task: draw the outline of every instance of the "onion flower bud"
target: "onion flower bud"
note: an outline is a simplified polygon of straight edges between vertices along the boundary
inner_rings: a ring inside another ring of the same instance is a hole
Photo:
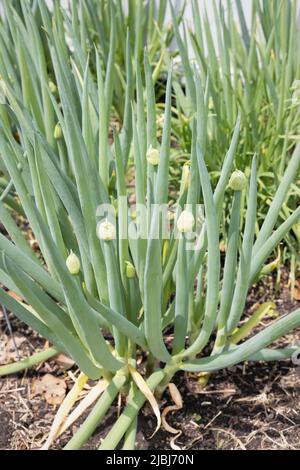
[[[55,83],[50,80],[48,84],[49,86],[50,91],[53,95],[54,94],[57,92],[57,88],[55,84]]]
[[[61,127],[59,123],[57,123],[54,130],[54,139],[57,140],[61,139],[62,135],[62,131]]]
[[[136,273],[135,267],[130,262],[126,261],[125,264],[126,262],[126,277],[129,279],[131,279],[135,277]]]
[[[97,227],[97,235],[100,240],[108,241],[113,240],[116,238],[116,229],[114,225],[110,222],[106,220],[105,221],[98,224]]]
[[[188,189],[190,178],[190,165],[189,163],[185,163],[183,166],[182,173],[182,178],[181,182],[182,186],[182,190],[185,191]]]
[[[186,210],[184,210],[180,215],[177,221],[177,228],[180,233],[186,233],[191,232],[194,226],[195,222],[194,216],[193,215],[190,211]]]
[[[156,166],[159,164],[159,153],[158,149],[153,148],[151,144],[147,152],[146,156],[147,160],[151,165]]]
[[[245,175],[242,171],[238,170],[237,170],[232,173],[229,183],[229,186],[232,190],[237,191],[241,191],[245,189],[247,185],[247,179]]]
[[[69,271],[72,275],[76,275],[79,273],[80,269],[80,261],[78,257],[71,251],[71,252],[67,259],[66,260],[66,265]]]

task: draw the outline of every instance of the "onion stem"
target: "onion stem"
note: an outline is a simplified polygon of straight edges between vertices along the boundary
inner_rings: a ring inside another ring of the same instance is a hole
[[[81,448],[88,440],[95,430],[105,415],[126,381],[126,376],[119,374],[114,377],[90,413],[87,418],[73,437],[64,448],[64,450],[77,450]]]
[[[59,354],[59,351],[55,348],[51,348],[53,347],[47,349],[40,352],[36,353],[29,357],[25,359],[13,363],[0,366],[0,376],[10,375],[21,371],[31,367],[36,364],[43,362]]]

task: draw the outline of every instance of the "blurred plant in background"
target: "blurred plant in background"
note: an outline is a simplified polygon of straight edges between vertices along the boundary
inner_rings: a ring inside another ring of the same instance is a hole
[[[224,158],[224,150],[228,144],[239,109],[241,113],[241,138],[238,146],[236,164],[249,175],[251,157],[255,152],[259,157],[258,180],[259,181],[258,222],[263,221],[270,203],[270,196],[278,186],[296,145],[299,140],[300,120],[299,94],[300,60],[297,47],[300,41],[300,31],[297,25],[298,12],[295,0],[263,2],[253,0],[251,22],[249,30],[243,11],[243,3],[239,0],[220,3],[212,1],[216,31],[214,35],[206,12],[200,7],[198,2],[191,2],[193,14],[193,25],[189,29],[185,23],[181,32],[176,25],[176,11],[171,8],[176,38],[184,74],[178,73],[174,88],[176,95],[176,105],[175,134],[183,155],[189,153],[191,146],[191,126],[196,106],[195,82],[200,79],[205,95],[202,105],[207,111],[207,120],[203,119],[202,130],[205,143],[205,158],[212,178],[216,183],[220,170],[220,165]],[[295,275],[295,267],[299,262],[300,226],[298,222],[285,240],[287,247],[281,254],[281,262],[291,260],[292,279]],[[298,178],[291,187],[289,201],[282,206],[279,220],[284,220],[300,203],[299,174]],[[238,24],[235,20],[236,11],[238,16]]]

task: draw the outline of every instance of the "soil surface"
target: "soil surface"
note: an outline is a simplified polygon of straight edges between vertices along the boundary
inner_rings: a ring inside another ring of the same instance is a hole
[[[276,363],[246,363],[212,375],[205,389],[201,388],[196,375],[179,373],[174,379],[183,399],[183,408],[168,414],[167,419],[168,424],[182,433],[173,444],[182,449],[259,449],[300,449],[300,372],[299,361],[288,361]],[[31,369],[8,377],[0,378],[0,450],[39,449],[46,438],[58,407],[60,393],[64,395],[74,382],[77,371],[72,364],[64,364],[64,361],[50,360]],[[14,334],[12,339],[3,311],[0,320],[0,364],[28,356],[38,349],[45,348],[45,342],[13,315],[8,312],[10,326]],[[280,287],[277,289],[271,276],[258,284],[248,296],[247,311],[251,313],[258,303],[273,300],[280,315],[299,307],[300,302],[292,301],[287,272],[283,271]],[[171,448],[173,435],[163,429],[159,430],[154,437],[150,439],[156,425],[151,408],[146,404],[139,418],[137,441],[137,449],[154,449],[167,450]],[[84,449],[92,449],[97,448],[117,417],[119,403],[115,403]],[[50,398],[37,389],[37,385],[47,374],[56,379],[58,388]],[[83,420],[84,416],[54,444],[53,448],[60,449],[65,445]],[[300,328],[280,341],[279,345],[288,345],[300,341]],[[167,391],[161,402],[161,410],[173,403]],[[264,318],[263,325],[274,319]]]

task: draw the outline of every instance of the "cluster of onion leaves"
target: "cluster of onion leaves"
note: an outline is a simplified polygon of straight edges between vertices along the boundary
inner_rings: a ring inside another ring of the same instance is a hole
[[[176,136],[182,155],[190,152],[191,145],[192,123],[196,105],[195,77],[194,68],[198,71],[205,91],[204,100],[206,121],[203,126],[205,138],[205,159],[211,176],[215,182],[220,173],[224,147],[229,145],[231,133],[239,111],[241,115],[241,132],[236,154],[236,165],[250,175],[252,153],[258,154],[258,222],[262,223],[267,213],[272,196],[278,187],[299,139],[300,119],[299,107],[300,87],[300,61],[296,46],[299,42],[299,31],[297,27],[298,7],[296,0],[265,2],[252,0],[250,19],[245,18],[242,2],[238,0],[231,2],[217,2],[213,0],[212,5],[213,28],[211,23],[212,19],[204,8],[200,8],[199,2],[191,2],[192,16],[192,24],[187,20],[180,29],[176,21],[176,12],[170,3],[178,52],[184,72],[182,81],[182,70],[178,72],[174,89],[176,100],[176,112],[174,116]],[[280,260],[290,262],[291,275],[295,277],[295,270],[300,266],[299,249],[300,239],[299,224],[295,224],[291,233],[285,237],[285,244],[288,248]],[[289,214],[297,208],[300,194],[298,178],[290,188],[289,205],[284,204],[279,215],[279,222],[286,220]],[[292,282],[291,291],[295,288]],[[277,253],[272,256],[277,259]]]
[[[21,362],[0,367],[0,375],[16,372],[62,352],[73,359],[80,373],[73,387],[61,405],[46,443],[45,449],[94,402],[94,407],[65,448],[78,449],[84,445],[107,413],[119,394],[126,396],[126,404],[99,448],[112,450],[122,443],[124,449],[134,448],[138,414],[146,400],[150,402],[160,425],[160,415],[155,395],[160,396],[178,371],[189,371],[209,374],[245,361],[264,361],[287,359],[297,353],[297,346],[276,347],[276,341],[300,326],[300,308],[265,325],[259,323],[270,307],[262,303],[260,310],[244,318],[247,293],[263,270],[268,257],[299,220],[300,206],[293,211],[289,204],[290,190],[299,173],[300,161],[300,144],[296,146],[272,196],[263,223],[257,217],[259,156],[251,154],[251,168],[246,175],[237,169],[235,159],[240,133],[242,115],[238,113],[232,129],[228,152],[224,154],[217,181],[212,185],[206,162],[206,136],[204,124],[208,117],[205,101],[206,90],[197,71],[185,78],[194,85],[194,111],[191,127],[191,150],[182,168],[179,192],[170,194],[170,165],[172,150],[172,96],[176,88],[172,66],[168,73],[161,135],[158,130],[155,88],[148,52],[144,51],[142,68],[132,51],[129,34],[126,43],[125,117],[120,129],[110,129],[113,86],[108,66],[96,49],[96,69],[88,55],[83,66],[66,43],[63,12],[57,7],[51,12],[42,0],[34,12],[26,2],[22,3],[22,15],[6,3],[6,23],[1,25],[1,55],[0,152],[4,175],[8,183],[0,198],[0,219],[8,235],[0,234],[0,303],[51,343],[51,347]],[[19,224],[20,213],[33,233],[40,251],[34,251]],[[88,379],[95,380],[95,385],[79,405],[74,404]],[[224,200],[230,200],[228,221],[223,225]],[[219,245],[222,237],[225,241],[225,260],[222,268]],[[204,219],[198,224],[198,204],[203,205]],[[161,207],[172,212],[167,221],[161,217]],[[279,216],[286,203],[289,210],[284,220]],[[137,207],[143,207],[144,219],[139,216]],[[114,208],[104,215],[99,208]],[[13,47],[18,61],[9,53]],[[1,70],[5,58],[7,67]]]

